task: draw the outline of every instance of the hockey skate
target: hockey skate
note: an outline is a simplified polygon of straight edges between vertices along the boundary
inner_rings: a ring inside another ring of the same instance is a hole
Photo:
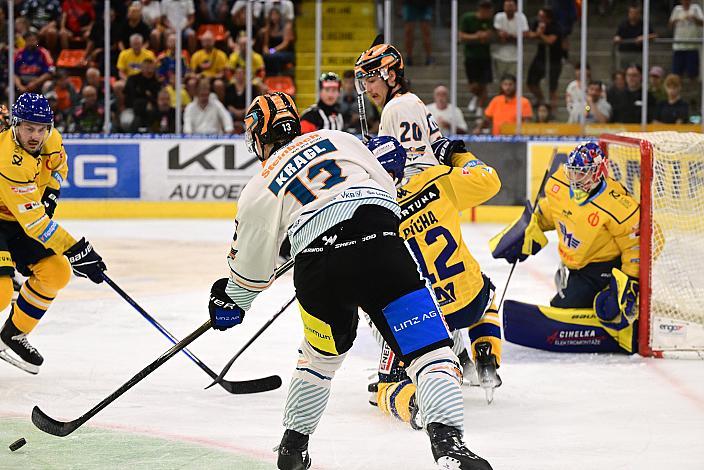
[[[467,349],[464,349],[458,356],[462,368],[463,380],[463,384],[470,386],[480,386],[476,368],[468,353]]]
[[[430,439],[433,456],[439,468],[447,470],[492,470],[491,465],[484,459],[478,456],[469,450],[462,441],[461,432],[456,428],[438,423],[430,423],[427,429]]]
[[[39,352],[28,342],[25,334],[15,327],[10,318],[8,319],[0,332],[0,358],[9,363],[31,374],[38,374],[39,368],[43,362],[43,358]]]
[[[476,353],[476,365],[479,384],[485,391],[486,399],[488,404],[492,404],[494,395],[494,389],[502,385],[502,381],[497,372],[498,366],[496,358],[491,349],[491,343],[487,342],[482,342],[475,345]]]
[[[280,470],[305,470],[311,467],[311,460],[308,451],[308,442],[309,436],[287,429],[278,448],[277,468]]]

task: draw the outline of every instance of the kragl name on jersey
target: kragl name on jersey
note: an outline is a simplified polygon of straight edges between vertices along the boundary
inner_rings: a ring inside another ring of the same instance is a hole
[[[327,153],[338,150],[327,138],[296,153],[284,166],[275,177],[268,187],[276,196],[284,185],[312,160]]]

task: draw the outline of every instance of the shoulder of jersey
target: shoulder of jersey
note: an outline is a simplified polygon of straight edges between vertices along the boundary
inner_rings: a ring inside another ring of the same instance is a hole
[[[422,172],[412,176],[409,180],[401,189],[399,196],[400,198],[404,197],[410,193],[416,192],[429,184],[436,182],[452,172],[452,168],[444,165],[436,165],[423,170]]]
[[[607,185],[603,192],[592,201],[591,203],[605,212],[618,222],[621,223],[627,219],[639,209],[639,204],[620,183],[610,178],[606,178]]]
[[[54,129],[47,140],[42,149],[41,155],[44,156],[52,155],[61,152],[63,144],[62,137],[58,130]]]
[[[0,176],[5,180],[14,183],[25,184],[33,181],[36,175],[36,168],[32,165],[28,164],[22,160],[33,157],[26,154],[18,156],[15,150],[17,146],[10,130],[7,129],[0,133]]]

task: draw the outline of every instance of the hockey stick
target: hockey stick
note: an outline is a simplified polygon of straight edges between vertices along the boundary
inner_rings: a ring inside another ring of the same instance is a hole
[[[218,383],[227,391],[233,394],[243,394],[264,392],[276,389],[281,385],[281,379],[277,376],[273,375],[266,377],[243,381],[232,381],[222,380]],[[148,313],[110,278],[103,271],[103,278],[109,286],[138,312],[173,344],[177,344],[178,340],[164,327],[153,317]],[[201,369],[213,379],[217,377],[216,373],[186,348],[182,348],[182,352]]]
[[[213,382],[208,385],[205,389],[208,389],[217,383],[221,383],[225,380],[223,378],[228,372],[235,361],[258,337],[293,303],[296,298],[295,294],[291,299],[286,302],[283,307],[266,322],[255,334],[232,358],[226,365],[217,377],[215,377]]]
[[[197,329],[173,346],[154,361],[148,365],[124,384],[94,407],[75,420],[63,422],[46,415],[37,405],[32,409],[32,421],[37,428],[49,434],[64,437],[70,434],[146,377],[211,328],[211,320],[209,319]],[[275,278],[279,277],[293,266],[293,261],[289,260],[278,268],[275,273]]]
[[[368,129],[368,124],[366,116],[366,108],[364,100],[364,93],[358,93],[357,98],[358,111],[360,122],[360,128],[362,135],[362,139],[365,144],[369,141],[370,137]],[[383,43],[383,34],[378,34],[375,38],[370,47],[374,47],[375,46]]]
[[[544,192],[544,188],[550,175],[554,173],[553,168],[557,154],[557,149],[555,148],[551,157],[550,163],[545,172],[534,201],[533,207],[533,213],[535,213],[540,196]],[[518,262],[518,259],[512,263],[512,266],[508,276],[499,302],[497,306],[497,311],[500,310],[504,299],[507,292],[508,286],[512,277],[514,271]]]

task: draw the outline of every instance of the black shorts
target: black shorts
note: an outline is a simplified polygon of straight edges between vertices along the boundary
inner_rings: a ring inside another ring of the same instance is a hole
[[[541,80],[546,76],[546,63],[541,61],[534,61],[530,65],[527,76],[527,84],[530,85],[539,86]],[[561,70],[562,66],[561,62],[551,62],[550,65],[549,89],[552,93],[557,90],[559,78],[561,74]]]
[[[347,352],[351,347],[356,336],[360,306],[366,312],[393,351],[407,363],[425,353],[440,347],[453,345],[450,337],[425,346],[404,357],[382,310],[393,301],[405,295],[426,287],[415,262],[402,239],[398,235],[399,220],[390,210],[374,205],[364,205],[356,211],[354,217],[335,226],[320,236],[295,257],[294,283],[298,300],[301,307],[306,338],[315,349],[324,355],[338,355]],[[326,240],[335,240],[330,244],[326,244]]]
[[[468,82],[474,83],[487,84],[493,82],[492,62],[490,57],[485,59],[465,59],[464,63],[466,75]]]
[[[554,296],[550,303],[551,306],[562,308],[593,308],[595,295],[609,285],[612,275],[612,268],[621,268],[621,258],[616,259],[611,261],[587,264],[584,268],[577,270],[569,270],[569,274],[566,287],[562,291],[562,297],[558,294]]]
[[[42,259],[54,254],[53,250],[47,248],[39,242],[26,234],[19,223],[7,221],[0,221],[0,252],[9,252],[13,262],[14,262],[18,271],[27,277],[32,273],[27,266],[35,264]],[[14,269],[10,266],[4,265],[0,267],[0,275],[14,275]]]

